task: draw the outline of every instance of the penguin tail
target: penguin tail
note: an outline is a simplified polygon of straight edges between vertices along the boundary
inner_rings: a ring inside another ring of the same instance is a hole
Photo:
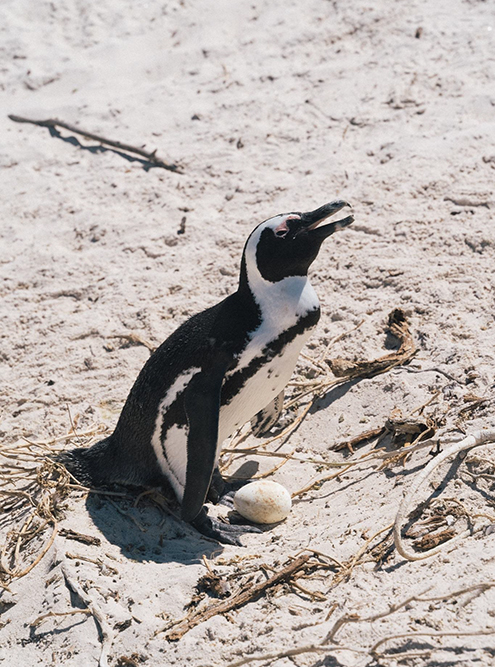
[[[97,487],[117,481],[112,474],[113,467],[109,466],[109,459],[113,458],[112,445],[111,436],[97,443],[89,448],[81,448],[75,449],[58,454],[55,460],[65,466],[69,473],[74,476],[77,481],[86,486]]]

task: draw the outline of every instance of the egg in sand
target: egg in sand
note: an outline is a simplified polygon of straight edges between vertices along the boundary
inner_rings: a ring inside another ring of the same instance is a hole
[[[238,513],[247,519],[255,523],[262,524],[270,524],[279,522],[285,519],[289,514],[291,507],[291,497],[289,493],[281,484],[271,481],[261,480],[248,483],[237,491],[234,497],[234,506]]]

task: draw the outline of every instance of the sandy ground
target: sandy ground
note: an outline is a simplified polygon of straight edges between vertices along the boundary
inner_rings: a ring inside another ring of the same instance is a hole
[[[350,1],[169,2],[5,0],[1,6],[1,302],[1,436],[4,449],[28,439],[45,442],[70,432],[72,421],[80,432],[114,424],[131,385],[150,351],[129,341],[128,335],[158,344],[186,318],[235,290],[242,243],[256,223],[279,212],[311,210],[337,196],[353,203],[355,224],[327,242],[311,272],[323,315],[305,354],[313,358],[375,359],[395,348],[386,326],[389,312],[396,307],[405,311],[419,352],[411,363],[375,377],[343,383],[328,390],[286,442],[267,446],[297,455],[272,475],[293,493],[334,469],[326,464],[353,461],[376,446],[376,440],[350,453],[332,450],[336,444],[383,425],[398,408],[404,418],[432,399],[421,415],[452,434],[492,427],[495,360],[495,234],[493,226],[495,161],[495,13],[493,3],[473,0]],[[3,578],[9,589],[0,594],[0,664],[94,666],[100,658],[101,634],[92,614],[50,617],[32,627],[41,614],[87,608],[62,575],[68,572],[97,606],[114,634],[109,665],[228,665],[241,659],[322,642],[337,620],[350,613],[369,618],[412,596],[445,598],[432,601],[414,600],[381,620],[347,623],[335,638],[346,649],[274,658],[270,664],[331,667],[375,665],[488,666],[495,660],[495,634],[434,637],[435,633],[487,632],[495,627],[495,589],[449,594],[495,580],[494,494],[493,444],[437,469],[432,482],[442,485],[438,501],[424,514],[440,521],[422,529],[464,531],[469,519],[475,532],[430,559],[410,563],[391,550],[387,530],[369,546],[384,542],[339,583],[336,567],[299,582],[315,596],[286,584],[226,616],[218,615],[192,629],[179,641],[170,643],[160,631],[168,621],[182,618],[206,569],[202,556],[236,590],[248,580],[261,581],[306,547],[348,563],[377,531],[391,524],[404,493],[430,458],[428,448],[385,470],[377,460],[359,465],[297,499],[287,521],[260,534],[243,537],[244,548],[216,546],[150,503],[72,493],[58,525],[101,540],[88,546],[59,534],[41,563],[23,578]],[[116,140],[157,150],[162,158],[181,165],[183,173],[173,173],[62,130],[58,137],[44,128],[11,122],[8,112],[42,120],[55,117]],[[250,455],[236,459],[229,469],[270,470],[281,459]],[[48,528],[23,548],[21,562],[30,563],[51,534]],[[317,373],[314,363],[302,358],[296,379],[303,381]],[[18,514],[2,516],[3,544],[9,530],[19,530]],[[372,657],[369,649],[382,637],[407,634],[383,644]],[[432,495],[431,485],[416,500]]]

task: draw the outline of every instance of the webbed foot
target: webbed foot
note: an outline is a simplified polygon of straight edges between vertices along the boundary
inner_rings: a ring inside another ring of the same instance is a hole
[[[225,544],[230,544],[236,546],[243,546],[239,538],[246,533],[261,533],[262,531],[254,526],[238,525],[234,525],[217,520],[208,516],[205,508],[203,508],[200,513],[190,524],[206,537],[211,538]]]
[[[236,491],[249,482],[253,480],[249,479],[244,479],[232,481],[226,481],[222,476],[217,468],[215,467],[207,496],[208,501],[214,504],[222,504],[232,508],[233,506],[233,497]]]

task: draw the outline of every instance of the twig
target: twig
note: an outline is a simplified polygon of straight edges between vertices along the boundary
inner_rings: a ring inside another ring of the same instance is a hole
[[[347,381],[357,377],[370,377],[387,371],[396,366],[401,365],[409,360],[416,354],[417,350],[410,332],[405,314],[400,309],[396,309],[390,313],[388,323],[391,333],[399,339],[400,344],[399,350],[370,361],[360,361],[354,362],[338,358],[327,360],[334,375],[339,378],[343,378]]]
[[[165,163],[156,156],[156,148],[153,152],[145,151],[144,149],[120,142],[111,140],[101,136],[84,130],[75,126],[56,119],[37,120],[29,119],[17,115],[9,114],[8,116],[12,121],[20,123],[28,123],[43,127],[55,129],[57,126],[103,144],[116,148],[123,151],[137,154],[145,158],[156,166],[178,173],[183,173],[178,165]]]
[[[232,611],[244,605],[249,602],[254,601],[268,589],[280,583],[290,580],[293,575],[304,567],[308,561],[311,555],[308,554],[300,556],[288,564],[279,572],[270,577],[266,580],[257,584],[250,583],[246,585],[235,595],[227,599],[211,605],[204,609],[200,609],[184,619],[170,629],[168,626],[156,632],[155,635],[166,630],[165,638],[170,641],[174,641],[179,639],[191,629],[196,626],[214,616]]]
[[[348,464],[337,472],[332,474],[321,477],[309,483],[301,489],[291,494],[291,498],[296,498],[303,495],[314,488],[320,486],[324,483],[338,477],[354,466],[361,461],[356,461]]]
[[[375,533],[369,538],[367,539],[365,543],[354,555],[347,563],[342,564],[342,568],[336,575],[332,583],[332,589],[344,579],[349,577],[354,567],[358,564],[360,559],[366,552],[371,544],[379,535],[392,529],[394,524],[389,524]]]
[[[495,440],[495,429],[490,430],[477,431],[458,442],[438,455],[428,463],[422,472],[416,479],[412,487],[402,501],[396,516],[394,524],[394,539],[396,548],[400,555],[410,561],[421,560],[433,556],[446,547],[470,534],[470,530],[465,531],[454,538],[425,553],[418,554],[407,549],[401,537],[401,527],[403,522],[409,511],[409,507],[414,496],[429,478],[434,470],[446,460],[462,451],[486,444]]]
[[[312,591],[306,588],[301,584],[297,581],[291,582],[291,586],[297,589],[314,600],[324,601],[328,600],[326,596],[320,592],[316,591]]]
[[[407,366],[402,369],[397,370],[404,370],[410,373],[418,373],[435,372],[460,385],[465,385],[466,383],[461,381],[445,371],[439,368],[435,367],[425,369],[408,367]]]
[[[101,651],[98,665],[101,667],[108,667],[108,654],[114,640],[115,634],[113,630],[110,626],[104,614],[100,608],[90,595],[84,591],[78,581],[71,575],[65,562],[61,563],[61,570],[68,586],[85,603],[99,625],[102,636]]]
[[[324,351],[318,360],[319,363],[323,362],[324,359],[327,353],[329,348],[333,346],[336,343],[344,338],[349,334],[355,331],[362,326],[366,319],[362,319],[356,326],[347,331],[343,332],[335,337],[325,345],[325,349]]]
[[[109,337],[113,338],[117,338],[125,340],[135,345],[141,345],[145,347],[152,353],[156,350],[157,346],[151,343],[134,332],[130,334],[116,334]]]
[[[0,552],[0,561],[2,570],[9,576],[12,577],[21,578],[30,572],[42,559],[51,547],[57,534],[58,528],[57,522],[52,518],[53,526],[53,531],[48,541],[33,562],[23,570],[19,571],[16,568],[14,564],[14,570],[11,570],[6,561],[5,552],[5,548],[2,548]],[[16,553],[18,557],[18,551],[16,547]]]
[[[354,453],[354,447],[362,442],[370,440],[381,435],[387,431],[384,426],[370,429],[346,441],[341,442],[331,448],[334,451],[339,451],[343,449],[348,448],[350,452]]]
[[[88,562],[97,566],[103,574],[105,569],[113,575],[118,575],[118,570],[103,562],[101,558],[94,559],[80,554],[73,554],[69,552],[65,553],[66,558],[71,560],[82,561]]]
[[[101,542],[101,538],[86,535],[70,529],[62,528],[59,534],[63,537],[80,542],[87,545],[93,545],[100,546]]]
[[[101,434],[108,430],[108,427],[104,425],[99,425],[94,428],[87,431],[78,433],[77,436],[72,432],[68,433],[64,436],[60,436],[48,441],[33,441],[22,435],[22,439],[30,445],[42,448],[49,447],[50,445],[69,440],[76,438],[90,437],[92,436]],[[4,455],[4,452],[1,454]]]
[[[259,654],[247,657],[233,663],[229,663],[226,667],[238,667],[253,662],[270,662],[275,660],[313,652],[324,653],[331,653],[337,651],[350,651],[371,656],[375,658],[395,658],[396,660],[411,656],[411,653],[399,652],[390,655],[377,653],[377,648],[384,643],[395,638],[413,638],[417,636],[465,636],[486,635],[495,633],[495,629],[465,632],[440,632],[430,631],[407,633],[392,635],[382,638],[369,649],[358,649],[354,647],[335,645],[335,636],[340,629],[349,623],[371,623],[389,616],[415,601],[424,602],[443,600],[476,590],[483,592],[495,586],[495,582],[487,582],[475,585],[440,596],[431,597],[411,596],[396,604],[390,605],[385,611],[363,618],[355,613],[347,613],[336,621],[321,643],[302,646],[275,653]]]
[[[139,521],[128,512],[127,512],[121,508],[113,501],[109,498],[108,497],[108,502],[115,507],[116,510],[125,517],[135,524],[135,525],[142,533],[147,532],[147,529],[142,526]]]
[[[47,618],[54,617],[61,617],[73,615],[81,613],[87,615],[91,615],[92,612],[88,609],[76,609],[66,612],[56,612],[50,611],[40,616],[30,623],[30,627],[36,627],[46,620]]]

